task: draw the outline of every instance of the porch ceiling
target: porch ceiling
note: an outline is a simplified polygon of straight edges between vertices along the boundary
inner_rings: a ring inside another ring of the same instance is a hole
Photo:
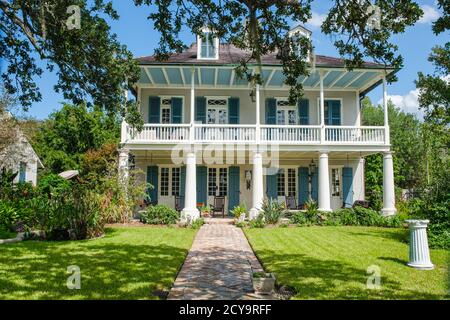
[[[245,89],[249,88],[249,82],[245,79],[240,79],[235,73],[234,66],[208,66],[158,65],[140,65],[140,79],[138,85],[141,87],[174,88],[187,88],[191,86],[191,71],[195,68],[194,82],[196,87],[205,88],[222,88]],[[320,82],[319,70],[324,72],[324,90],[347,91],[356,91],[363,92],[370,89],[379,82],[385,71],[384,69],[367,68],[363,69],[355,69],[351,71],[344,68],[330,68],[320,67],[311,72],[310,76],[306,77],[301,77],[298,79],[303,85],[306,90],[319,90]],[[263,87],[267,89],[288,89],[284,84],[285,77],[281,68],[279,67],[264,66],[262,70]],[[391,69],[387,70],[388,76],[396,71]]]

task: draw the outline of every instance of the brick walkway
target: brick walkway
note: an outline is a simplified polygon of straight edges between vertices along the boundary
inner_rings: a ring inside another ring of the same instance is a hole
[[[221,299],[228,300],[257,298],[253,293],[251,278],[252,272],[259,272],[264,271],[248,243],[246,238],[241,229],[231,224],[229,219],[210,219],[205,225],[200,228],[182,268],[169,294],[168,299],[183,299],[190,300]]]

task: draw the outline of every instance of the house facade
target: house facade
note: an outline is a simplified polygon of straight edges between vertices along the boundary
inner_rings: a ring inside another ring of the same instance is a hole
[[[284,203],[288,198],[300,208],[309,198],[317,201],[320,210],[329,211],[351,206],[356,200],[365,200],[364,179],[364,157],[376,153],[384,153],[384,200],[383,215],[395,214],[395,204],[392,157],[390,149],[387,103],[386,81],[396,70],[373,63],[365,63],[362,68],[347,70],[342,59],[316,55],[310,57],[311,75],[301,78],[305,91],[304,97],[294,104],[288,103],[289,87],[285,86],[281,62],[276,53],[262,57],[262,84],[253,86],[248,81],[237,76],[234,68],[247,53],[228,44],[220,44],[218,39],[206,34],[184,52],[172,55],[164,62],[156,61],[153,56],[138,58],[142,75],[134,90],[145,124],[140,133],[126,123],[122,123],[120,162],[121,169],[126,171],[132,153],[135,166],[145,172],[147,182],[154,186],[149,191],[151,202],[181,208],[183,218],[194,219],[199,216],[198,208],[203,205],[213,205],[217,198],[225,199],[225,213],[238,204],[246,204],[252,218],[258,215],[264,198],[272,198]],[[366,94],[381,85],[383,89],[385,117],[385,125],[377,127],[361,126],[361,100]]]

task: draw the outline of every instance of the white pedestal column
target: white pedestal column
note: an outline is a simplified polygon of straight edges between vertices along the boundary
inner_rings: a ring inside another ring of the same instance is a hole
[[[186,156],[186,168],[185,191],[185,207],[181,213],[181,221],[185,222],[190,223],[194,221],[200,217],[200,213],[196,206],[196,191],[197,193],[196,184],[196,157],[195,152],[189,152]]]
[[[261,153],[255,152],[253,155],[253,161],[252,184],[252,207],[249,212],[249,219],[255,219],[259,215],[263,201],[264,197],[263,186],[263,176],[262,157]]]
[[[394,178],[393,167],[392,152],[385,152],[383,159],[383,204],[382,215],[387,216],[393,215],[396,213],[395,202],[395,197]]]
[[[319,188],[318,201],[319,211],[324,211],[328,212],[332,211],[330,203],[330,183],[329,179],[328,156],[328,152],[321,152],[319,159],[319,179],[318,184],[319,182],[318,190]]]
[[[427,235],[426,229],[429,222],[429,220],[405,220],[409,224],[410,234],[409,261],[407,265],[414,268],[428,270],[434,269],[434,266],[431,261],[429,251]]]
[[[121,182],[125,181],[128,177],[128,173],[129,168],[128,164],[129,160],[129,150],[127,149],[120,149],[119,152],[119,160],[118,164],[119,168],[119,176],[121,180]]]

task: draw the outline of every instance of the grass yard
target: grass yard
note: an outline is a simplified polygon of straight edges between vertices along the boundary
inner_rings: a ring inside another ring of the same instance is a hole
[[[449,259],[448,251],[443,250],[431,250],[431,259],[436,268],[431,271],[419,271],[406,266],[408,259],[408,245],[406,241],[409,230],[368,227],[298,227],[296,228],[280,228],[246,229],[245,232],[255,252],[267,271],[275,273],[278,283],[296,288],[298,293],[293,299],[448,299],[449,275],[448,277]],[[381,270],[381,290],[369,290],[366,286],[368,274],[366,269],[371,265],[378,265]]]
[[[194,238],[196,230],[180,228],[115,227],[107,229],[105,238],[84,241],[54,242],[28,241],[12,244],[0,244],[0,299],[158,299],[153,293],[154,290],[169,290],[185,258]],[[81,289],[69,290],[65,284],[69,275],[66,268],[71,265],[76,265],[80,267],[81,273]]]
[[[8,231],[3,229],[0,229],[0,239],[6,239],[15,238],[17,235],[17,233]]]

